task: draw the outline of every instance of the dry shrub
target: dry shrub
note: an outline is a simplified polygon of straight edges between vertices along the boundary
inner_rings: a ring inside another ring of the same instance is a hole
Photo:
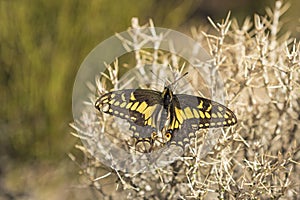
[[[299,90],[300,70],[300,43],[296,39],[290,38],[288,33],[279,34],[281,26],[280,17],[288,9],[281,1],[277,1],[274,9],[267,9],[266,16],[255,15],[253,23],[248,17],[240,27],[236,20],[228,17],[220,23],[216,23],[209,19],[214,31],[208,33],[195,28],[191,29],[193,36],[200,44],[207,46],[215,65],[222,76],[227,94],[227,104],[237,115],[239,121],[237,125],[223,130],[218,142],[207,156],[199,159],[197,145],[192,145],[182,158],[165,167],[149,172],[133,174],[120,172],[108,167],[104,166],[88,153],[86,147],[79,145],[75,146],[83,152],[84,159],[80,164],[87,185],[91,187],[94,192],[95,198],[108,199],[120,198],[137,199],[296,199],[299,195],[300,170],[299,165],[299,148],[300,132],[299,128],[300,110],[300,94]],[[167,60],[154,51],[147,56],[173,65],[179,64],[172,56]],[[115,62],[115,66],[108,67],[111,74],[110,78],[114,84],[118,81],[118,74],[116,74],[119,64]],[[136,65],[143,65],[146,61],[144,52],[138,50],[135,54]],[[76,123],[72,126],[78,131],[82,131],[84,126],[94,126],[87,122],[96,120],[86,117],[81,126]],[[99,81],[97,87],[104,90]]]

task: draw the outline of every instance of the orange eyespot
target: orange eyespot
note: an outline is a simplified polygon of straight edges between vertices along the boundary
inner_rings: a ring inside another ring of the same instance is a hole
[[[171,139],[171,133],[166,133],[165,136],[168,141]]]

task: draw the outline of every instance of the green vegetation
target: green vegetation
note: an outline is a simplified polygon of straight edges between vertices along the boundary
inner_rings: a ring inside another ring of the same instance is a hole
[[[26,160],[33,157],[43,158],[50,156],[54,159],[59,154],[67,150],[65,145],[71,147],[72,139],[68,134],[68,123],[72,121],[71,104],[72,87],[77,70],[84,58],[95,45],[116,32],[124,30],[130,22],[131,16],[126,13],[119,12],[122,6],[126,7],[126,1],[118,1],[119,7],[107,7],[108,3],[104,1],[86,3],[82,1],[33,1],[0,1],[0,60],[1,66],[0,71],[1,105],[0,109],[1,117],[0,125],[1,129],[1,151],[13,157]],[[133,7],[129,5],[127,7],[132,15],[141,15],[146,8],[147,4],[140,3]]]

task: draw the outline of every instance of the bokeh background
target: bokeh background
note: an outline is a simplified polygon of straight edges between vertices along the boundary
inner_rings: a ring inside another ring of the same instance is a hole
[[[101,0],[84,1],[80,0],[0,0],[0,200],[5,199],[90,199],[88,188],[82,187],[79,173],[80,167],[68,157],[68,152],[77,153],[73,145],[78,142],[74,137],[70,135],[71,129],[69,125],[72,121],[72,90],[75,77],[81,63],[87,55],[97,44],[116,33],[126,30],[130,26],[132,17],[138,17],[141,24],[147,23],[151,17],[157,27],[171,28],[189,34],[191,27],[208,26],[207,15],[216,21],[226,18],[228,11],[241,23],[248,16],[253,18],[254,12],[264,16],[266,7],[274,7],[275,0],[256,1],[248,0],[192,0],[188,1],[180,0],[165,1],[155,0],[121,0],[117,1]],[[300,0],[289,0],[290,7],[282,20],[284,24],[283,31],[289,30],[294,37],[300,38]]]

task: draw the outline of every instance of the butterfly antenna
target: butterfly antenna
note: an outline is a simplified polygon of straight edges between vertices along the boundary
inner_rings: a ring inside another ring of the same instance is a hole
[[[180,80],[188,74],[188,72],[185,72],[184,74],[177,79],[172,83],[167,86],[168,87],[170,87],[174,85]]]
[[[165,80],[161,79],[158,75],[151,70],[149,71],[159,80],[163,83],[165,83]],[[171,82],[169,80],[166,81]],[[171,84],[171,83],[170,82],[170,84]]]

